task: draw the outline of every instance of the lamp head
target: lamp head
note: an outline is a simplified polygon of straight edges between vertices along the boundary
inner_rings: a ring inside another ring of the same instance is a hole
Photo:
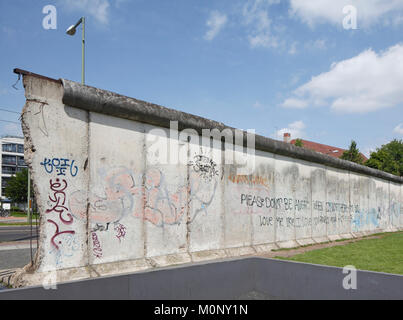
[[[73,25],[69,27],[66,31],[67,34],[71,36],[75,35],[76,31],[76,27],[77,26]]]

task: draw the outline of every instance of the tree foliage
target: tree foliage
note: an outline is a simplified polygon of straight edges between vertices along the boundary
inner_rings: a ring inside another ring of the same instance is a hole
[[[381,148],[377,148],[376,152],[372,152],[369,160],[364,164],[372,168],[378,169],[398,176],[403,176],[403,140],[394,139],[394,140],[387,144],[382,146]]]
[[[8,181],[4,191],[5,196],[15,203],[23,203],[27,202],[28,184],[28,171],[26,168],[21,171],[16,173],[16,175],[10,178]]]
[[[296,139],[295,144],[295,146],[302,147],[303,147],[303,143],[302,139],[298,139],[300,138]]]
[[[364,160],[359,150],[355,141],[353,140],[350,145],[349,149],[344,152],[340,159],[351,161],[360,164],[364,164]]]

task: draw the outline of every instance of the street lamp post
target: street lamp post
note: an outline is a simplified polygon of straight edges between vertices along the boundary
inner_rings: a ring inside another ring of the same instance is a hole
[[[82,84],[85,84],[85,17],[81,17],[79,21],[74,25],[70,26],[66,31],[67,34],[71,36],[75,35],[77,27],[81,24],[82,24],[82,80]]]
[[[27,206],[27,215],[28,223],[31,223],[32,221],[30,206],[30,184],[31,186],[30,179],[30,171],[28,167],[28,189]]]

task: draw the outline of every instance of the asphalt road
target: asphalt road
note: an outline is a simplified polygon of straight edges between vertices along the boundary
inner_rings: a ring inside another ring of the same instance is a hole
[[[16,245],[21,243],[25,243],[29,245],[30,239],[34,240],[32,246],[33,247],[32,256],[34,256],[36,251],[36,239],[37,239],[35,226],[32,227],[32,238],[31,235],[31,226],[0,226],[0,270],[3,270],[23,267],[31,261],[31,252],[30,248],[20,249],[10,249],[10,250],[3,246],[2,249],[2,243],[6,243],[7,247],[14,244]]]
[[[31,227],[29,226],[1,226],[0,229],[0,243],[3,242],[20,241],[24,240],[37,239],[36,232],[36,228],[34,225],[32,228],[32,238],[31,235]]]
[[[4,270],[23,267],[28,264],[31,260],[31,252],[29,248],[27,249],[5,250],[0,250],[0,270]],[[36,256],[35,255],[36,250],[36,246],[34,244],[32,252],[32,257]]]

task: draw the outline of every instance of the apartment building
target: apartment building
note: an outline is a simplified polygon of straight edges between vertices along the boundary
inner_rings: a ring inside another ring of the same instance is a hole
[[[0,139],[1,141],[1,154],[0,161],[1,165],[0,186],[0,199],[3,200],[5,199],[4,193],[4,189],[7,184],[7,182],[13,175],[27,167],[24,161],[24,140],[22,137],[10,136],[5,136]]]

